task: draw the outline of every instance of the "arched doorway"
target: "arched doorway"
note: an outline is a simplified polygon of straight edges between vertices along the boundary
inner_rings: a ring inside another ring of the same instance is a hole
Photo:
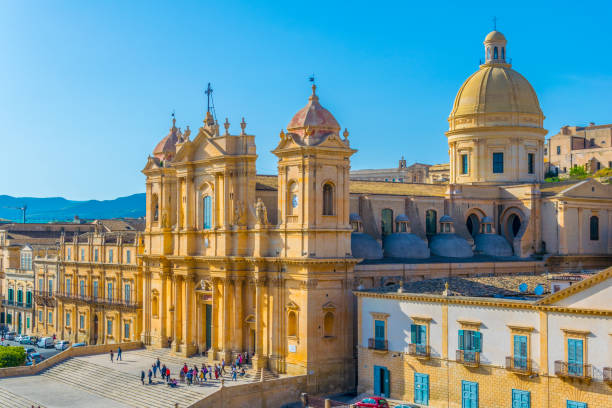
[[[92,339],[93,337],[92,343],[93,345],[97,344],[98,334],[98,318],[97,314],[94,315],[93,324],[93,334]]]
[[[506,231],[508,235],[508,236],[511,240],[515,238],[517,235],[521,227],[521,221],[520,217],[516,214],[512,214],[508,217],[506,225]]]
[[[477,215],[475,214],[470,214],[467,219],[466,222],[466,228],[473,238],[474,237],[478,234],[480,227],[480,221]]]
[[[383,236],[391,234],[393,231],[393,210],[386,208],[388,209],[383,209],[381,213],[381,231]]]
[[[426,235],[428,240],[434,235],[436,234],[437,230],[437,212],[434,210],[427,210],[426,213]]]

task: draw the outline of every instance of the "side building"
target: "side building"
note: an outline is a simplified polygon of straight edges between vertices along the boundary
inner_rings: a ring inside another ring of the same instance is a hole
[[[612,366],[610,330],[612,326],[612,309],[609,300],[612,296],[612,267],[555,293],[550,293],[551,276],[537,275],[434,279],[375,290],[358,291],[358,391],[370,393],[431,407],[541,407],[602,408],[612,406]]]
[[[37,283],[36,302],[37,325],[36,332],[41,335],[54,335],[72,342],[84,342],[88,344],[106,344],[139,339],[142,306],[138,255],[142,254],[142,237],[139,230],[140,226],[117,220],[94,221],[95,230],[83,234],[63,235],[60,239],[57,258],[38,262],[35,279]]]

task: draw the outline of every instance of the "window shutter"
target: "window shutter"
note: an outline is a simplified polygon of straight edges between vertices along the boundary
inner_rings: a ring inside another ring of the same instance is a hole
[[[459,330],[459,350],[464,350],[464,330]]]
[[[473,351],[480,352],[482,351],[482,333],[480,332],[473,332]]]
[[[418,327],[419,331],[418,336],[418,344],[422,345],[426,345],[427,341],[426,340],[426,327],[425,325],[421,325],[419,326]]]
[[[417,344],[417,325],[413,324],[411,326],[411,343],[413,344]]]

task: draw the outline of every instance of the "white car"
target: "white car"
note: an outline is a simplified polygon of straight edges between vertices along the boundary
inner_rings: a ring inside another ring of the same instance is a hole
[[[43,337],[38,341],[37,346],[41,348],[53,348],[54,346],[54,341],[52,337]]]
[[[69,346],[69,341],[63,340],[61,340],[56,342],[55,347],[56,350],[64,350],[68,348]]]
[[[22,342],[20,341],[24,339],[24,337],[29,337],[24,334],[19,334],[15,339],[16,342]]]

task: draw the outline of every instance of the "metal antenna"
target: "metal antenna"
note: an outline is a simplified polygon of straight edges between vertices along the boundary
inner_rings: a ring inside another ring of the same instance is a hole
[[[493,17],[494,31],[498,30],[496,28],[496,26],[497,18],[495,16]]]

